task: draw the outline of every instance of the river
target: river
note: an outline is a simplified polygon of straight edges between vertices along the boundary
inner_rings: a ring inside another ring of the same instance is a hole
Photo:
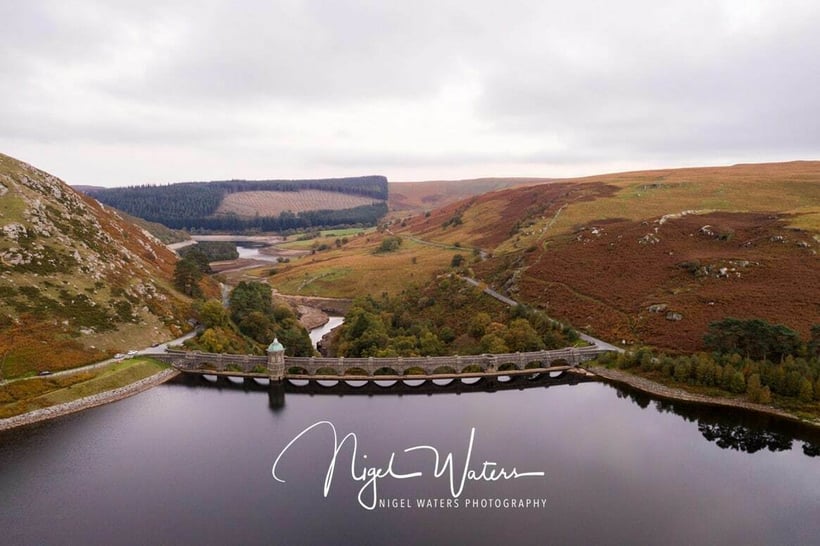
[[[270,245],[264,243],[242,242],[236,242],[237,251],[240,259],[251,259],[275,263],[279,261],[279,256],[270,255],[262,253],[261,249],[270,246]]]
[[[747,414],[659,402],[600,383],[528,388],[487,392],[425,394],[315,395],[291,387],[273,394],[260,387],[178,380],[116,403],[0,434],[0,526],[5,544],[194,544],[654,544],[815,544],[820,530],[820,458],[816,457],[820,440],[814,433]],[[353,478],[367,468],[393,471],[371,486]],[[500,467],[521,474],[515,479],[489,479]],[[333,473],[334,431],[341,446]],[[459,492],[465,465],[474,471]],[[453,485],[444,460],[452,452]],[[435,478],[437,454],[442,475]]]
[[[335,328],[342,324],[344,322],[344,318],[339,316],[328,316],[328,321],[323,326],[314,329],[309,332],[310,338],[314,347],[316,347],[321,338]]]

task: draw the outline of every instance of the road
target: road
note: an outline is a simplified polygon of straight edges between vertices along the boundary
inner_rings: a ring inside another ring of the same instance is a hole
[[[614,345],[584,333],[578,332],[580,338],[589,343],[602,350],[620,352],[624,352],[624,350]],[[482,292],[510,306],[514,306],[518,305],[518,302],[495,291],[488,287],[484,287]],[[475,279],[464,276],[458,276],[462,279],[472,285],[481,288],[481,283]],[[552,319],[556,323],[561,324],[560,322]]]
[[[190,338],[195,336],[197,332],[193,331],[181,337],[152,347],[136,351],[132,356],[143,355],[149,356],[153,354],[159,354],[164,353],[169,345],[174,345],[179,344]],[[78,367],[51,373],[47,377],[63,376],[107,366],[122,360],[124,358],[113,358]],[[5,382],[7,383],[31,378],[16,378]]]

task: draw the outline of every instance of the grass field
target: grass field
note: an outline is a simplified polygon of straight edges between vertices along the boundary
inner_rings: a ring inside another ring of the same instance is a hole
[[[405,239],[397,251],[381,254],[372,254],[379,244],[382,236],[375,234],[367,238],[356,238],[342,248],[321,252],[295,260],[269,279],[270,284],[282,293],[297,295],[351,298],[366,294],[378,295],[383,292],[398,293],[411,282],[421,283],[429,279],[437,272],[447,268],[455,252],[416,243]],[[467,255],[469,251],[461,253]]]
[[[164,364],[147,358],[137,358],[118,362],[106,367],[57,376],[37,377],[15,381],[0,387],[0,419],[68,402],[128,385],[152,375],[168,367]]]
[[[805,229],[820,231],[820,165],[800,162],[759,169],[752,166],[744,166],[727,169],[687,169],[595,177],[587,180],[618,186],[619,190],[611,199],[599,199],[574,204],[567,209],[554,227],[555,233],[568,232],[576,225],[596,219],[624,218],[636,220],[681,212],[685,210],[759,212],[766,211],[797,214],[789,224]]]
[[[226,195],[215,214],[227,214],[232,213],[242,217],[267,216],[277,216],[283,212],[289,211],[295,213],[316,210],[342,210],[372,204],[375,200],[368,197],[318,190],[303,190],[294,192],[276,191],[252,191],[232,193]]]
[[[355,236],[362,234],[372,233],[377,228],[371,227],[369,228],[347,228],[328,230],[323,230],[319,233],[321,237],[350,237]]]

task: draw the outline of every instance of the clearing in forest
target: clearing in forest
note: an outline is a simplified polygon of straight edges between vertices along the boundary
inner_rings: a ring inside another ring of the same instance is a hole
[[[372,204],[375,200],[370,197],[311,189],[307,190],[289,192],[279,191],[257,191],[237,192],[226,195],[216,212],[217,215],[231,213],[244,217],[253,217],[257,215],[265,217],[278,216],[283,212],[289,211],[295,213],[318,210],[343,210]]]

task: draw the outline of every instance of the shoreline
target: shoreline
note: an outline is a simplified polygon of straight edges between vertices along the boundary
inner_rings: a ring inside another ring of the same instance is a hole
[[[120,400],[140,393],[165,382],[177,376],[180,372],[172,368],[160,371],[160,372],[127,385],[61,404],[40,409],[0,420],[0,431],[3,431],[28,425],[74,413]]]
[[[782,410],[768,406],[740,400],[721,398],[688,392],[678,388],[669,387],[642,377],[633,375],[622,371],[595,366],[581,368],[603,381],[618,385],[624,385],[642,392],[663,399],[705,405],[726,407],[762,413],[820,429],[820,420],[809,421]],[[140,393],[166,382],[178,376],[180,372],[174,369],[167,369],[128,385],[65,403],[36,410],[0,420],[0,432],[52,419],[121,400]]]
[[[769,406],[740,400],[716,397],[688,392],[679,388],[669,387],[642,377],[625,372],[597,366],[585,366],[584,369],[606,382],[624,385],[644,393],[663,399],[705,405],[726,407],[762,413],[805,425],[820,430],[820,420],[808,421],[788,412]]]

